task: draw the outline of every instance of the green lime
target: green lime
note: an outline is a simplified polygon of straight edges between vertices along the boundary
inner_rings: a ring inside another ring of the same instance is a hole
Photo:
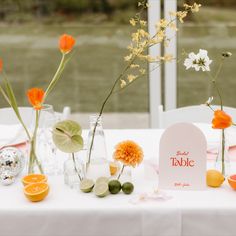
[[[100,177],[96,180],[96,184],[103,183],[107,183],[108,185],[109,179],[110,178],[104,177]]]
[[[94,186],[94,181],[90,179],[83,179],[80,183],[80,190],[83,192],[87,193],[91,192]]]
[[[133,184],[129,182],[125,182],[122,186],[122,191],[126,194],[131,194],[132,193],[134,189],[134,185]]]
[[[108,184],[110,193],[115,194],[119,193],[121,189],[121,183],[117,180],[110,180]]]
[[[103,182],[101,183],[99,183],[94,186],[94,192],[96,196],[100,197],[104,197],[109,193],[108,184]]]

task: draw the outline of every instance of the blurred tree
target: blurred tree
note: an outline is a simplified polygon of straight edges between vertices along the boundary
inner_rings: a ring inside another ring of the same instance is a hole
[[[135,9],[139,0],[50,0],[0,0],[0,20],[5,20],[9,15],[13,14],[17,19],[17,12],[20,12],[19,18],[26,14],[42,18],[46,16],[54,15],[54,13],[62,13],[66,15],[90,12],[99,12],[111,15],[116,12],[120,13],[121,11],[131,9]],[[236,0],[196,0],[199,4],[200,3],[205,6],[224,7],[233,8],[231,7],[236,7]],[[177,0],[179,8],[184,2],[191,4],[196,1],[195,0]]]
[[[53,8],[52,1],[51,2],[46,0],[35,0],[35,2],[32,6],[32,7],[34,10],[37,17],[40,18],[44,16],[50,15],[51,11],[52,13]]]
[[[88,0],[55,0],[53,1],[54,7],[54,9],[57,11],[65,13],[73,13],[85,11],[89,11],[88,10],[90,6],[90,1]]]

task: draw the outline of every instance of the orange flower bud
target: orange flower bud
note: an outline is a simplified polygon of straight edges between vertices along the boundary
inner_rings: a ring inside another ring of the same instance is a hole
[[[3,68],[3,62],[1,58],[0,60],[0,72],[2,72]]]
[[[72,49],[75,43],[75,39],[70,35],[64,34],[60,37],[59,42],[59,47],[62,53],[66,53],[65,54],[70,52]]]
[[[36,110],[41,110],[42,108],[42,104],[44,96],[44,91],[42,89],[38,88],[32,88],[27,91],[27,95],[29,102],[34,108]]]
[[[216,110],[214,113],[214,117],[212,121],[212,128],[217,129],[224,129],[229,127],[233,124],[232,122],[232,118],[226,113],[222,110]]]

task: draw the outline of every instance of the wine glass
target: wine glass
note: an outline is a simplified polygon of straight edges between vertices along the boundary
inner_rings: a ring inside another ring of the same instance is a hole
[[[40,110],[40,114],[38,130],[37,137],[36,152],[38,157],[42,164],[45,174],[51,175],[55,175],[62,174],[63,170],[62,171],[62,166],[60,165],[60,161],[57,155],[58,153],[57,149],[53,142],[52,137],[52,130],[55,123],[57,123],[60,119],[58,115],[54,112],[53,106],[48,104],[44,104],[42,110]]]

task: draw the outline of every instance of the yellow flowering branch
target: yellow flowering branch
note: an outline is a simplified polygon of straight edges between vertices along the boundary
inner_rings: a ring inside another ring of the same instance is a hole
[[[138,64],[134,63],[137,59],[141,60],[145,60],[149,62],[149,63],[154,62],[160,62],[148,55],[141,54],[149,48],[155,45],[164,41],[164,43],[166,46],[166,39],[165,32],[166,28],[170,26],[172,29],[177,30],[176,26],[173,26],[173,22],[177,19],[171,19],[169,22],[162,18],[157,24],[157,31],[151,38],[148,32],[147,32],[142,28],[146,26],[146,21],[141,20],[140,17],[144,9],[148,7],[147,2],[137,4],[142,7],[139,13],[136,14],[135,17],[130,20],[130,24],[135,27],[138,22],[141,28],[134,33],[132,33],[132,44],[128,46],[128,50],[132,52],[123,59],[129,63],[122,72],[116,79],[111,89],[108,94],[105,98],[102,104],[100,111],[93,129],[92,135],[92,139],[90,144],[88,157],[87,168],[90,163],[91,158],[91,154],[94,141],[95,134],[99,119],[102,115],[105,106],[109,99],[115,91],[115,88],[119,81],[121,82],[121,89],[126,87],[138,78],[145,76],[145,69],[141,68]],[[184,5],[185,11],[183,12],[178,12],[174,15],[182,22],[184,17],[186,17],[189,11],[196,12],[198,11],[201,5],[197,4],[192,5],[194,6]],[[131,74],[127,77],[129,84],[127,85],[125,80],[121,78],[123,78],[126,74],[129,69],[138,69],[141,74],[140,76],[136,76]],[[170,61],[174,58],[169,56],[167,57],[159,57],[159,60]]]

